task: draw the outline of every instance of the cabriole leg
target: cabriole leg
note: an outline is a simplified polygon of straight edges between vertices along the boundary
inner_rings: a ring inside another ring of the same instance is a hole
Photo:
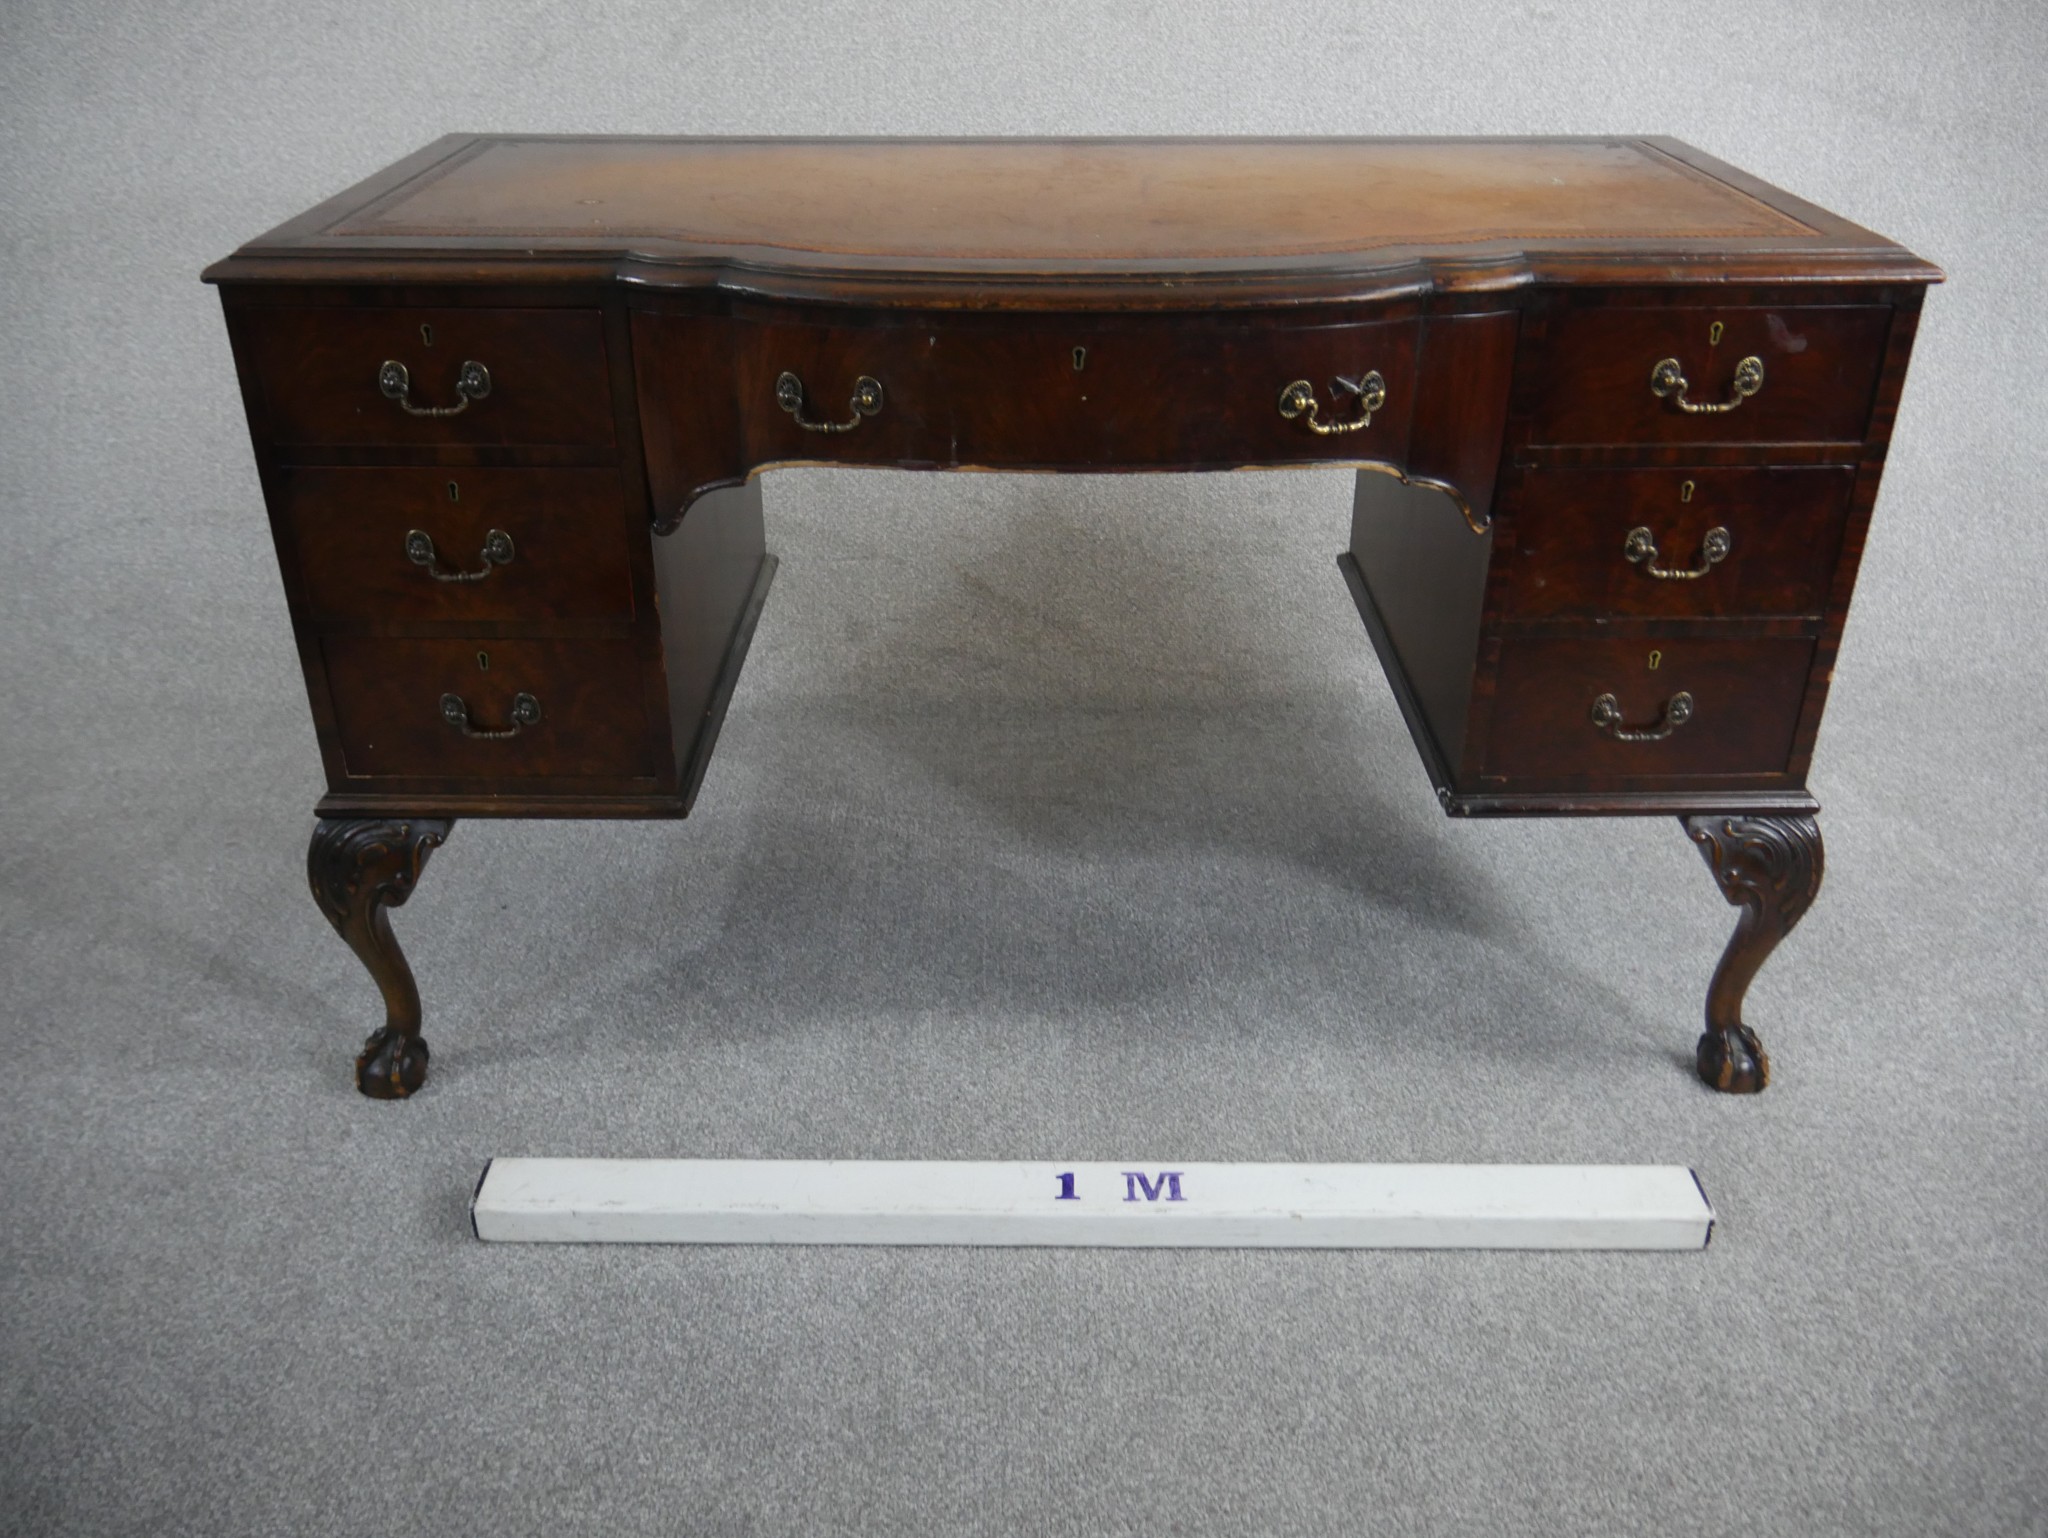
[[[355,1063],[358,1089],[373,1098],[403,1099],[421,1087],[430,1055],[420,1032],[421,1005],[412,972],[392,933],[386,909],[406,902],[432,852],[444,842],[455,821],[448,818],[375,819],[323,818],[317,822],[308,852],[308,876],[313,895],[331,924],[365,965],[382,992],[388,1013],[385,1024],[370,1036]]]
[[[1741,1018],[1741,1006],[1750,982],[1781,940],[1798,924],[1818,893],[1824,869],[1823,843],[1813,816],[1701,816],[1680,818],[1729,902],[1741,909],[1737,925],[1711,981],[1706,1000],[1706,1029],[1697,1046],[1697,1070],[1704,1083],[1728,1093],[1759,1093],[1769,1082],[1769,1062],[1758,1036]]]

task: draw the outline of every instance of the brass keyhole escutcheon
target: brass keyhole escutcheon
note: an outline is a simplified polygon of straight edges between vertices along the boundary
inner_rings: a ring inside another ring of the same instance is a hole
[[[1077,346],[1072,349],[1072,364],[1074,371],[1079,372],[1085,368],[1087,349],[1082,346]]]
[[[1687,480],[1682,483],[1680,499],[1682,503],[1689,503],[1692,499],[1696,484],[1691,480]]]
[[[1724,331],[1723,322],[1715,321],[1710,325],[1709,338],[1710,346],[1717,345],[1722,338]]]
[[[433,336],[431,324],[422,323],[419,329],[423,345],[431,347],[433,343]]]
[[[488,652],[480,650],[476,655],[480,671],[487,671],[489,666]]]
[[[1653,671],[1659,669],[1661,662],[1661,650],[1652,649],[1648,655],[1648,668]]]
[[[447,496],[451,503],[459,502],[459,487],[457,481],[451,480],[446,483]]]

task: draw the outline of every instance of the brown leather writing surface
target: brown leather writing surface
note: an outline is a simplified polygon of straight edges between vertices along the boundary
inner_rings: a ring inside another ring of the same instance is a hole
[[[835,276],[879,300],[912,302],[933,297],[932,280],[969,274],[982,286],[953,303],[1099,302],[1088,286],[1120,275],[1175,274],[1204,288],[1208,304],[1327,292],[1330,282],[1422,262],[1444,283],[1495,285],[1543,270],[1546,259],[1574,268],[1590,262],[1618,275],[1704,280],[1735,271],[1936,277],[1933,269],[1888,241],[1670,139],[1524,139],[934,140],[671,139],[453,135],[251,243],[212,276],[260,276],[278,270],[263,258],[471,254],[495,267],[507,254],[553,258],[583,272],[639,257],[642,281],[691,286],[719,267],[745,268],[759,289],[788,292],[763,275]],[[1251,273],[1286,276],[1291,287],[1241,287]],[[884,280],[910,273],[927,280],[922,291],[892,286]]]
[[[1646,145],[1624,141],[870,141],[682,141],[525,139],[487,142],[332,228],[336,236],[529,236],[607,240],[649,238],[707,246],[753,246],[887,258],[955,258],[1036,262],[1170,261],[1362,251],[1386,246],[1533,238],[1554,240],[1814,236],[1811,227]]]

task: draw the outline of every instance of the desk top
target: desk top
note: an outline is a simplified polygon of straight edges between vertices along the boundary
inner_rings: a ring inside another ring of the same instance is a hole
[[[777,287],[777,279],[884,288],[907,281],[1083,290],[1109,283],[1239,285],[1263,277],[1288,291],[1354,285],[1372,275],[1441,287],[1501,287],[1562,271],[1609,281],[1938,280],[1939,272],[1893,243],[1672,140],[1660,139],[1366,139],[944,140],[672,139],[452,135],[247,245],[208,278],[306,278],[380,262],[555,262],[681,286]]]

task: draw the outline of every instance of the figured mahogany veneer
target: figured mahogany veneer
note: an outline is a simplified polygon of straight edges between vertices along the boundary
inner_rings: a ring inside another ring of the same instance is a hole
[[[618,628],[635,616],[630,551],[641,530],[619,514],[624,491],[618,473],[610,469],[373,467],[290,467],[277,471],[278,515],[294,548],[309,621],[320,627],[390,628],[429,625],[473,631],[478,624]],[[433,556],[425,563],[411,557],[408,537],[424,534]]]
[[[1579,309],[1563,314],[1548,332],[1544,352],[1544,391],[1531,423],[1530,442],[1540,444],[1861,444],[1893,316],[1889,305],[1742,305],[1695,294],[1685,307]],[[1751,356],[1763,365],[1763,388],[1732,411],[1689,414],[1646,387],[1656,361],[1676,360],[1690,386],[1687,399],[1712,406],[1730,401],[1738,364]]]
[[[645,713],[639,660],[624,641],[543,641],[519,639],[371,639],[336,635],[322,642],[336,719],[336,732],[349,778],[455,779],[530,777],[655,780],[666,755],[666,745]],[[511,737],[474,736],[444,719],[441,701],[449,694],[462,701],[473,732],[519,731]],[[520,726],[515,703],[522,694],[537,702],[538,718]]]
[[[270,433],[278,444],[314,446],[562,445],[610,448],[614,431],[603,338],[603,316],[598,310],[492,309],[410,306],[279,309],[251,331],[248,352]],[[377,388],[379,368],[386,359],[406,367],[412,404],[426,410],[459,408],[454,415],[411,415]],[[464,406],[457,385],[464,362],[482,362],[491,380],[490,394]]]
[[[1940,273],[1894,244],[1671,140],[843,141],[454,137],[431,146],[215,264],[329,784],[310,864],[324,909],[384,986],[390,1015],[358,1066],[366,1093],[409,1094],[426,1073],[416,997],[385,920],[458,815],[684,816],[696,794],[774,569],[762,526],[758,472],[790,463],[1044,470],[1192,470],[1328,464],[1360,469],[1344,573],[1443,806],[1456,815],[1680,813],[1744,917],[1712,989],[1700,1073],[1722,1089],[1760,1089],[1769,1063],[1739,1009],[1748,978],[1811,901],[1823,865],[1807,772],[1926,286]]]
[[[1814,646],[1809,638],[1741,638],[1572,633],[1562,636],[1525,637],[1503,652],[1489,742],[1488,772],[1522,786],[1630,790],[1674,780],[1693,783],[1730,776],[1721,789],[1774,789],[1786,772]],[[1641,733],[1663,727],[1670,700],[1682,693],[1691,701],[1690,717],[1661,737],[1625,741],[1600,730],[1592,708],[1604,695],[1616,701],[1619,729]]]
[[[1554,469],[1531,472],[1524,480],[1512,551],[1504,555],[1503,619],[1514,621],[1679,617],[1819,619],[1825,612],[1856,478],[1853,466],[1746,467],[1681,466],[1650,469]],[[1630,560],[1630,535],[1646,529],[1656,556]],[[1726,554],[1709,561],[1709,536],[1721,529]],[[1654,572],[1689,573],[1705,568],[1704,576],[1656,576]]]
[[[971,317],[913,314],[864,328],[743,323],[733,327],[735,403],[742,426],[736,470],[768,462],[819,459],[820,439],[785,413],[760,411],[785,369],[800,375],[819,415],[844,419],[852,385],[861,374],[886,382],[885,408],[825,455],[834,463],[920,464],[936,467],[1050,468],[1088,458],[1116,468],[1191,468],[1404,456],[1417,393],[1418,321],[1336,322],[1277,316],[1255,322],[1089,316]],[[1276,409],[1283,388],[1304,377],[1316,387],[1323,417],[1352,418],[1356,399],[1332,389],[1332,381],[1377,372],[1386,386],[1386,403],[1359,432],[1321,436]],[[654,462],[656,495],[683,504],[723,447],[705,443],[703,464]],[[635,321],[636,354],[659,360],[674,332],[704,328],[703,318],[642,314]]]

